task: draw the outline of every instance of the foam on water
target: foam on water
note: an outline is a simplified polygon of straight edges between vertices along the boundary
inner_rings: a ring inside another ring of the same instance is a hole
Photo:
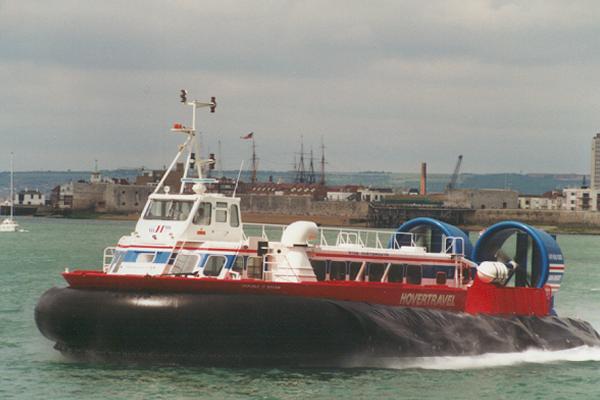
[[[600,347],[582,346],[570,349],[555,351],[533,349],[522,352],[510,353],[489,353],[473,356],[433,357],[411,358],[410,359],[378,360],[377,365],[371,365],[374,367],[379,367],[397,369],[414,369],[416,368],[430,370],[467,370],[505,367],[526,364],[544,364],[568,362],[579,362],[600,361]]]

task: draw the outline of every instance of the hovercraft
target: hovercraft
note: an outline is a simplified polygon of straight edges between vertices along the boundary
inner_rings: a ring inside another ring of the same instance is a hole
[[[132,234],[122,237],[115,246],[105,249],[102,269],[67,271],[62,274],[69,286],[51,289],[42,295],[34,311],[38,329],[65,355],[80,359],[144,360],[211,365],[268,365],[341,366],[367,358],[459,355],[519,351],[529,348],[557,349],[600,344],[600,336],[587,322],[555,316],[554,303],[565,270],[562,252],[554,238],[543,231],[513,220],[488,227],[473,246],[467,234],[452,225],[429,218],[418,218],[404,223],[395,232],[317,227],[313,222],[298,221],[286,226],[241,224],[240,199],[206,191],[214,180],[203,178],[203,168],[215,161],[197,159],[200,153],[196,140],[195,114],[198,107],[217,107],[213,97],[209,103],[190,101],[194,115],[191,129],[176,123],[172,130],[187,137],[145,206]],[[185,155],[186,162],[179,192],[174,194],[164,183],[179,159]]]

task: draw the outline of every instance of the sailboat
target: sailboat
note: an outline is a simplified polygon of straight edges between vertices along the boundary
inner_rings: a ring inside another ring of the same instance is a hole
[[[14,171],[13,162],[14,156],[11,152],[11,162],[10,185],[10,213],[9,217],[4,219],[0,224],[0,232],[17,232],[19,229],[19,225],[14,219],[14,177],[13,179]]]

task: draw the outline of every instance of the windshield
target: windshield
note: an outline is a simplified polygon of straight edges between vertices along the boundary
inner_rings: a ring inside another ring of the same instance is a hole
[[[193,201],[171,200],[151,200],[150,204],[144,217],[144,219],[155,220],[166,220],[183,221],[187,219],[189,215],[194,203]]]

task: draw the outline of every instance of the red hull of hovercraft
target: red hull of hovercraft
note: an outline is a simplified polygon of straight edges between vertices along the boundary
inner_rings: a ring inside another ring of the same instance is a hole
[[[95,271],[78,271],[62,273],[65,279],[71,287],[79,289],[103,289],[123,291],[136,291],[185,293],[271,295],[326,299],[405,307],[427,308],[458,312],[504,316],[512,315],[537,316],[548,316],[551,311],[551,288],[501,287],[483,283],[476,279],[471,287],[457,288],[441,285],[414,285],[402,283],[339,281],[292,283],[284,282],[269,282],[253,280],[222,280],[207,278],[195,278],[164,276],[110,275]]]

